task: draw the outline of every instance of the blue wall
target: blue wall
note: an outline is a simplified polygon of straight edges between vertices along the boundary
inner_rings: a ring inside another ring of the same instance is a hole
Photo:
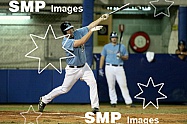
[[[83,3],[83,7],[84,9],[82,17],[82,26],[88,26],[92,21],[93,23],[94,15],[93,17],[94,9],[94,0],[84,0]],[[85,48],[87,60],[88,65],[91,67],[93,60],[93,35],[92,35],[85,44]]]
[[[161,54],[156,54],[155,56],[155,60],[151,63],[149,63],[146,59],[145,54],[132,54],[134,55],[130,55],[129,60],[125,62],[124,67],[126,73],[128,86],[129,87],[130,95],[133,97],[139,93],[141,92],[138,86],[137,87],[137,83],[141,83],[145,85],[148,83],[148,80],[151,76],[156,86],[156,84],[164,83],[164,85],[161,91],[164,95],[165,94],[168,98],[164,100],[159,100],[162,102],[187,102],[187,61],[183,61],[179,59],[175,56],[177,55]],[[153,95],[151,91],[149,94],[146,94],[146,98],[151,98]],[[102,93],[100,93],[100,98],[106,98],[104,97],[106,93],[106,92]],[[119,100],[123,102],[123,98],[119,95]],[[102,80],[103,78],[99,76],[97,80]],[[134,99],[134,101],[142,101],[140,100]],[[107,81],[103,81],[104,85]],[[118,88],[118,95],[119,93],[120,94],[119,90]],[[104,91],[100,89],[100,92]]]
[[[37,70],[0,70],[1,83],[0,84],[0,103],[38,103],[39,97],[49,92],[54,88],[62,84],[65,73],[65,71],[61,74],[53,70],[46,70],[44,71],[40,74],[38,74]],[[61,102],[66,103],[88,103],[89,101],[89,89],[87,85],[81,81],[78,81],[73,87],[71,91],[64,95],[62,95],[54,100],[53,102],[57,103]]]
[[[178,17],[179,15],[178,19],[179,17],[178,33],[179,37],[179,41],[182,40],[187,44],[187,7],[179,7],[179,12]]]
[[[138,83],[147,84],[149,77],[152,77],[155,84],[164,83],[164,86],[161,91],[164,94],[169,98],[162,100],[158,102],[178,102],[182,103],[187,102],[187,61],[183,61],[179,59],[174,55],[164,54],[156,54],[154,62],[150,63],[146,60],[145,54],[131,54],[128,61],[125,62],[124,66],[126,73],[128,86],[131,96],[135,102],[143,102],[140,100],[134,99],[134,96],[141,92],[137,84]],[[0,70],[0,76],[1,80],[0,85],[0,103],[38,103],[39,97],[49,92],[54,88],[58,86],[63,82],[65,71],[61,74],[60,74],[54,70],[46,70],[39,74],[38,75],[37,70]],[[54,99],[53,103],[90,103],[89,96],[89,88],[85,82],[78,81],[68,93],[60,96]],[[93,70],[98,84],[100,102],[109,102],[107,82],[105,77],[98,76],[97,70]],[[116,86],[118,95],[119,103],[124,101],[122,97],[118,86]],[[99,59],[100,55],[96,54],[94,56],[97,63],[96,67],[98,68]],[[152,97],[152,93],[148,93],[146,97],[148,98]]]

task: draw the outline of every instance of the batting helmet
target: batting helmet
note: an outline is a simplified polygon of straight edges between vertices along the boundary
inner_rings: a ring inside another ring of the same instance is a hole
[[[112,31],[110,35],[110,38],[118,38],[118,34],[114,31]]]
[[[75,26],[70,25],[72,24],[68,22],[63,22],[65,23],[62,23],[60,27],[62,32],[63,32],[64,35],[67,34],[66,31],[74,27]]]

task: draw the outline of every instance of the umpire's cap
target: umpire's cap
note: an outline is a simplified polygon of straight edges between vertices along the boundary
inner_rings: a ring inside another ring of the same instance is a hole
[[[67,34],[66,31],[74,27],[75,26],[70,25],[72,24],[70,23],[66,21],[67,22],[63,22],[60,27],[62,32],[64,33],[62,34]]]
[[[114,31],[112,31],[110,35],[110,38],[118,38],[118,34]]]

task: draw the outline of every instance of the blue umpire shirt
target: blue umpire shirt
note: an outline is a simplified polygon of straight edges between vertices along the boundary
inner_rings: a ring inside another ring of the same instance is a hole
[[[109,43],[105,45],[101,53],[101,55],[105,57],[105,62],[109,64],[122,65],[123,65],[123,60],[121,59],[117,59],[117,55],[119,48],[119,44],[114,45],[111,43]],[[121,43],[120,53],[124,56],[128,55],[128,53],[124,45],[122,44]]]
[[[78,47],[74,47],[74,41],[77,40],[81,39],[83,36],[87,34],[89,30],[88,27],[82,27],[84,28],[80,28],[76,30],[75,30],[73,34],[74,34],[74,39],[69,39],[65,37],[63,38],[62,45],[64,45],[64,48],[71,52],[75,55],[75,57],[69,58],[66,59],[66,63],[69,65],[74,66],[81,66],[85,64],[86,62],[86,57],[84,45],[82,45]],[[66,55],[67,57],[72,56],[70,53],[66,52]]]

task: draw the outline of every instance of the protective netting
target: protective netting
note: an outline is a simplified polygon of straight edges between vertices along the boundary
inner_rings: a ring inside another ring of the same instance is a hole
[[[52,5],[46,5],[45,9],[39,12],[10,12],[8,4],[2,3],[0,4],[1,10],[0,8],[0,13],[5,15],[0,17],[0,29],[1,27],[0,34],[1,39],[0,48],[0,69],[7,68],[31,68],[36,69],[40,66],[41,69],[50,63],[59,69],[60,67],[60,58],[62,58],[62,69],[66,66],[65,61],[62,57],[65,57],[65,52],[62,46],[63,33],[61,31],[60,27],[61,23],[65,21],[69,21],[75,28],[80,28],[82,24],[82,14],[81,9],[82,11],[81,5],[56,5],[54,4],[52,9],[51,7]],[[30,19],[23,19],[24,15],[30,17]],[[14,18],[16,14],[20,17]],[[10,18],[6,19],[3,17],[7,17],[10,16]],[[48,66],[47,68],[52,68],[52,66]]]

